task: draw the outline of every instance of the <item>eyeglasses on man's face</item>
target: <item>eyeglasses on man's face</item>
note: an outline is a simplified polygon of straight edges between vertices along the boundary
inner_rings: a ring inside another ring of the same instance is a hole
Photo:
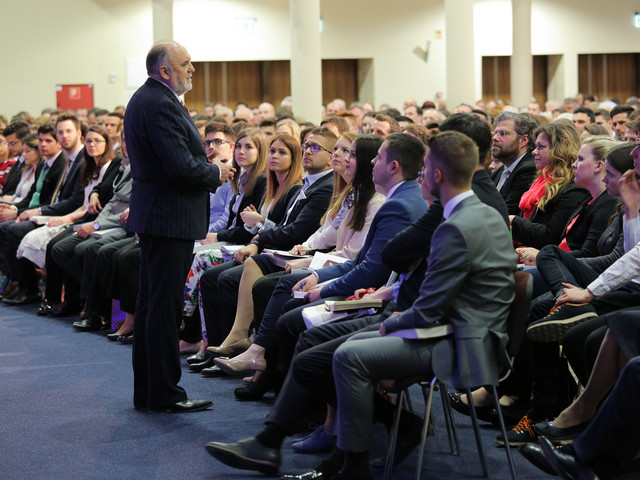
[[[209,148],[213,147],[211,146],[219,147],[223,144],[226,143],[230,144],[233,143],[226,140],[217,138],[216,139],[208,140],[205,141],[205,145]]]
[[[332,156],[333,152],[326,148],[316,143],[306,143],[302,145],[303,152],[307,150],[308,149],[312,151],[310,152],[316,153],[320,151],[321,149],[327,152]]]

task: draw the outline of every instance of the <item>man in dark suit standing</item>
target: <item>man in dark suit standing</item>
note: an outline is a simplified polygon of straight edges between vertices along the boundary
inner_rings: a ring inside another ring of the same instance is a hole
[[[125,120],[125,129],[133,179],[128,229],[138,234],[141,246],[140,263],[140,285],[134,328],[133,362],[134,374],[134,407],[161,412],[187,412],[207,409],[213,402],[206,400],[191,400],[178,384],[181,374],[178,337],[183,304],[184,281],[189,269],[194,240],[204,238],[207,232],[209,193],[233,176],[233,169],[227,164],[218,161],[208,162],[200,134],[179,97],[192,88],[191,78],[194,71],[190,56],[184,47],[174,42],[160,42],[151,48],[145,60],[149,79],[136,92],[129,103]]]
[[[534,148],[534,132],[539,126],[537,120],[529,114],[517,114],[513,112],[502,112],[496,119],[493,137],[492,155],[493,159],[502,162],[503,166],[497,169],[492,175],[492,179],[507,205],[509,215],[518,215],[520,211],[519,205],[522,194],[528,190],[536,173],[535,163],[531,152]]]

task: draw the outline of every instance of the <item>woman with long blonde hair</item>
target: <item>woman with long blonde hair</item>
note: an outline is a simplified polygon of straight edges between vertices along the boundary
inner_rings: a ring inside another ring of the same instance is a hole
[[[553,122],[539,128],[535,133],[535,148],[532,153],[539,173],[528,191],[523,194],[520,203],[521,212],[519,216],[510,215],[512,234],[514,242],[539,249],[548,244],[558,244],[561,240],[564,228],[571,214],[576,207],[590,193],[585,189],[577,186],[574,182],[574,172],[571,166],[577,158],[581,145],[581,139],[578,131],[573,124],[566,122]]]

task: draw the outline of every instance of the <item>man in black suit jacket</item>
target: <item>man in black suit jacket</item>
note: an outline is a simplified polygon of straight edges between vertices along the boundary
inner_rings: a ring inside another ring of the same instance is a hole
[[[531,152],[534,148],[534,132],[539,126],[537,120],[532,116],[526,113],[518,114],[511,112],[504,112],[497,116],[493,137],[492,157],[504,164],[492,174],[492,179],[507,205],[509,215],[518,215],[520,211],[519,205],[522,194],[528,190],[534,178],[536,171],[534,160]]]
[[[194,71],[190,56],[184,47],[174,42],[160,42],[151,48],[145,60],[149,79],[136,92],[129,103],[125,120],[125,132],[131,164],[133,182],[128,230],[138,234],[141,246],[140,265],[140,286],[134,328],[133,366],[134,370],[134,407],[153,411],[178,412],[202,410],[213,404],[207,400],[190,400],[178,384],[181,374],[178,337],[183,304],[184,281],[189,269],[194,240],[204,238],[207,232],[209,191],[213,191],[234,174],[230,166],[221,162],[208,163],[200,134],[179,97],[192,88],[191,78]]]

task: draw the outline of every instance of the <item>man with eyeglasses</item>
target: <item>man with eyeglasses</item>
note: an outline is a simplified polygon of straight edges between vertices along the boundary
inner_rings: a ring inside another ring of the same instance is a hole
[[[231,164],[234,152],[234,134],[232,129],[226,123],[216,122],[211,122],[205,126],[205,150],[208,157],[222,162]],[[216,190],[215,194],[210,194],[210,208],[209,227],[207,237],[199,242],[203,244],[209,243],[217,241],[217,237],[213,234],[219,230],[226,227],[229,215],[228,205],[234,195],[230,182],[226,182]]]
[[[529,189],[536,172],[535,163],[531,152],[534,147],[534,132],[539,126],[534,117],[525,113],[519,114],[512,112],[502,112],[496,119],[493,135],[492,157],[495,161],[499,161],[504,165],[494,171],[491,178],[505,201],[510,215],[518,215],[520,211],[519,205],[522,194]]]

